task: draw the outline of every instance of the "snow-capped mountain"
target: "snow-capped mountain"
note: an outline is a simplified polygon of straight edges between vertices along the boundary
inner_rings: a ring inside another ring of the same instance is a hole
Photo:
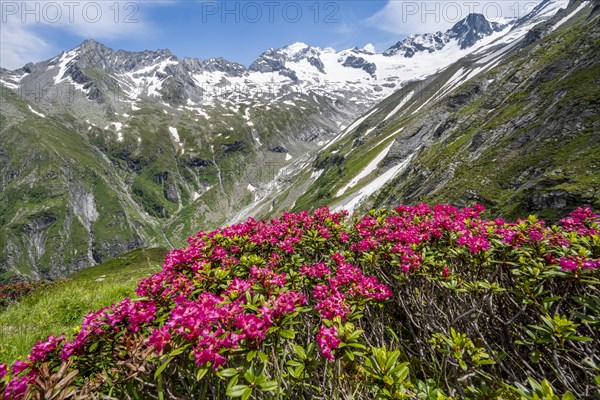
[[[473,14],[444,34],[431,34],[433,47],[407,55],[406,51],[377,53],[372,46],[339,51],[298,43],[264,52],[248,67],[220,58],[204,60],[177,57],[168,50],[133,52],[111,49],[91,39],[53,58],[12,71],[0,70],[0,134],[0,222],[0,271],[21,269],[33,275],[53,276],[84,267],[139,245],[166,244],[197,230],[254,216],[265,216],[296,207],[311,207],[323,204],[357,209],[371,196],[377,195],[406,169],[410,170],[422,147],[433,142],[448,129],[456,129],[450,116],[468,102],[470,94],[461,91],[469,81],[480,80],[475,90],[485,91],[490,83],[486,76],[498,66],[510,70],[511,64],[502,64],[526,45],[569,21],[578,5],[556,16],[568,0],[547,0],[528,18],[499,25]],[[477,112],[499,99],[493,97],[470,107]],[[517,87],[511,78],[501,89]],[[448,101],[448,109],[430,110]],[[451,165],[442,173],[450,175]]]
[[[204,108],[228,101],[235,105],[254,100],[265,104],[310,94],[328,98],[329,103],[354,98],[353,113],[358,107],[364,110],[402,86],[406,82],[424,77],[484,46],[500,34],[506,26],[487,21],[482,15],[472,14],[444,34],[412,36],[381,54],[357,48],[340,51],[309,46],[303,43],[297,43],[278,49],[271,49],[263,53],[247,68],[240,64],[220,58],[205,60],[190,58],[180,59],[167,50],[137,52],[115,51],[95,41],[87,40],[79,46],[44,62],[27,65],[19,70],[0,72],[1,83],[8,87],[26,94],[35,91],[35,87],[52,88],[62,87],[61,92],[70,92],[72,96],[56,99],[51,90],[35,94],[42,107],[49,102],[78,103],[78,107],[88,112],[91,105],[85,103],[90,100],[102,105],[109,115],[115,112],[126,113],[128,109],[139,107],[136,103],[146,99],[156,99],[172,106]],[[119,93],[119,104],[110,98],[113,93]],[[423,47],[429,50],[414,57]],[[428,42],[434,43],[429,47],[422,43]],[[399,52],[400,43],[406,48]]]
[[[449,44],[457,45],[462,50],[475,46],[478,41],[495,33],[503,31],[512,22],[501,23],[489,21],[481,14],[470,14],[464,19],[455,24],[452,28],[443,33],[439,31],[435,33],[415,34],[409,36],[388,49],[383,54],[390,57],[398,55],[408,58],[412,58],[417,54],[423,52],[433,53],[442,49]]]

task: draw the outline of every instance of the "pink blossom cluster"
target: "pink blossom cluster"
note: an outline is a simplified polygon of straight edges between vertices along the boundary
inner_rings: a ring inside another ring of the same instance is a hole
[[[90,343],[95,339],[101,339],[104,335],[117,333],[124,329],[134,333],[139,331],[141,325],[147,324],[155,319],[156,315],[156,306],[153,302],[147,301],[132,302],[129,298],[125,298],[124,300],[110,307],[104,308],[96,312],[90,312],[84,317],[80,330],[72,341],[66,341],[62,347],[61,354],[61,358],[64,362],[73,355],[81,354],[86,345]]]
[[[595,213],[592,210],[588,205],[587,207],[575,209],[568,217],[561,220],[561,223],[567,231],[576,233],[583,236],[589,236],[598,235],[600,227],[600,217]]]
[[[50,353],[55,352],[61,343],[65,341],[65,336],[64,334],[59,337],[53,336],[55,335],[50,335],[45,341],[41,341],[35,344],[32,349],[30,355],[29,353],[28,360],[32,363],[41,363],[45,361],[48,357]]]
[[[576,271],[580,269],[593,269],[600,268],[600,259],[598,260],[587,259],[583,257],[579,256],[571,256],[567,257],[560,257],[559,263],[562,269],[568,271]]]
[[[4,391],[4,400],[19,399],[25,396],[30,385],[32,385],[35,379],[37,373],[36,369],[31,368],[31,363],[20,360],[14,362],[10,371],[12,377],[8,382]],[[6,377],[7,372],[3,373]]]
[[[321,263],[311,267],[304,266],[301,270],[310,278],[319,278],[312,295],[317,301],[315,308],[319,312],[321,317],[330,320],[338,316],[343,321],[350,312],[352,304],[357,304],[370,299],[376,301],[384,301],[392,298],[392,292],[387,286],[378,282],[376,278],[369,276],[364,276],[361,269],[345,261],[344,257],[336,252],[331,258],[335,264],[335,272],[330,272],[330,269]]]
[[[195,344],[193,351],[198,365],[205,365],[210,362],[215,369],[226,363],[226,353],[241,346],[252,347],[258,346],[266,337],[268,329],[279,321],[284,315],[292,313],[307,301],[302,293],[282,288],[286,282],[286,273],[277,274],[270,269],[251,266],[248,280],[234,277],[226,288],[218,295],[205,291],[201,292],[197,299],[180,299],[177,295],[174,299],[176,305],[170,312],[165,325],[154,330],[149,336],[148,344],[153,346],[158,353],[162,352],[167,344],[174,345],[177,338]],[[249,307],[247,294],[253,295],[259,293],[266,295],[263,302],[257,310],[253,311],[256,307]]]
[[[319,347],[321,355],[327,359],[331,361],[335,360],[335,356],[333,355],[332,350],[337,348],[341,342],[338,335],[337,331],[335,327],[330,327],[322,326],[316,336],[316,340]]]

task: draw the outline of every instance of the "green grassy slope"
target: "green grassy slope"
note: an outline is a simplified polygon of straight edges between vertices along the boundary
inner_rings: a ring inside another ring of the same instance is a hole
[[[0,312],[0,362],[9,363],[21,356],[26,356],[37,341],[44,339],[51,334],[59,334],[63,332],[73,336],[76,327],[81,324],[82,317],[91,310],[96,310],[128,297],[135,297],[134,290],[139,279],[161,270],[166,251],[161,248],[150,248],[131,251],[107,262],[73,274],[67,281],[58,283],[46,289],[38,291]]]

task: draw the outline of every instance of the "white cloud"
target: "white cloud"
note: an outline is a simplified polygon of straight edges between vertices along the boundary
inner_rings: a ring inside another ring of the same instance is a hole
[[[100,40],[147,36],[152,30],[152,26],[140,6],[161,6],[173,3],[167,2],[96,1],[36,1],[14,2],[0,1],[0,66],[10,69],[18,68],[30,61],[40,61],[56,54],[60,49],[45,40],[42,31],[49,29],[58,30],[82,39],[90,38]]]
[[[24,25],[12,23],[1,24],[0,41],[0,66],[9,69],[16,69],[21,67],[30,61],[47,59],[53,55],[56,50],[41,38],[27,29]]]
[[[440,30],[445,31],[464,18],[470,13],[482,13],[489,19],[522,17],[534,8],[542,0],[513,0],[509,1],[503,0],[494,1],[484,0],[480,1],[460,0],[430,0],[420,1],[398,0],[389,0],[385,7],[366,20],[367,25],[383,31],[399,35],[405,35],[415,33],[428,33]]]

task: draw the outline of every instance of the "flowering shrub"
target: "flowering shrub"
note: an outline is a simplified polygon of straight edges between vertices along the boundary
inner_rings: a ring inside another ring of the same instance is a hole
[[[1,309],[22,298],[37,290],[47,287],[55,282],[40,280],[38,281],[18,282],[0,285],[0,309]]]
[[[594,376],[598,374],[598,349],[600,245],[598,216],[589,209],[579,209],[557,226],[549,226],[533,217],[512,223],[501,220],[488,221],[480,217],[483,207],[459,209],[441,204],[432,208],[423,204],[375,211],[359,218],[321,208],[312,213],[284,214],[267,222],[250,219],[245,223],[198,234],[188,239],[189,247],[169,252],[161,272],[141,280],[135,293],[140,296],[88,314],[73,339],[50,337],[35,346],[27,360],[18,360],[11,367],[0,365],[0,386],[5,398],[81,398],[109,396],[141,398],[351,398],[460,397],[491,398],[510,391],[515,397],[528,378],[546,379],[558,389],[586,397],[595,394]]]

